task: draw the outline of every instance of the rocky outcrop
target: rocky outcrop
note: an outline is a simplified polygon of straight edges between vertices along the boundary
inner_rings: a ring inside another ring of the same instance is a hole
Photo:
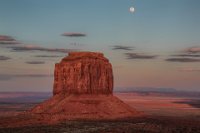
[[[47,123],[58,122],[62,120],[87,119],[92,120],[109,119],[117,119],[121,118],[130,117],[141,116],[141,112],[139,112],[130,107],[113,95],[113,79],[112,66],[102,53],[86,52],[72,52],[66,57],[61,60],[61,62],[55,65],[55,76],[53,93],[53,97],[46,101],[38,105],[28,112],[40,121]]]
[[[59,94],[90,94],[112,94],[113,90],[113,77],[112,66],[109,62],[108,59],[105,58],[102,53],[86,52],[72,52],[59,63],[58,62],[55,66],[54,79],[54,88],[53,93],[54,95]]]

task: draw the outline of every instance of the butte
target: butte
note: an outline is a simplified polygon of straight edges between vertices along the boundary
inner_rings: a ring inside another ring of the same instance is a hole
[[[70,52],[66,57],[62,59],[60,63],[55,64],[54,79],[53,96],[49,99],[38,105],[29,111],[30,114],[38,116],[42,120],[50,122],[56,122],[64,120],[75,120],[79,119],[84,120],[84,119],[91,120],[109,120],[125,118],[141,116],[143,114],[140,112],[135,110],[113,95],[113,75],[112,66],[108,59],[104,57],[103,53],[89,52]]]

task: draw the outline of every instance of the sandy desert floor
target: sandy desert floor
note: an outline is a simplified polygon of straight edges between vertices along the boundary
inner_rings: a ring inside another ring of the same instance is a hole
[[[124,102],[128,104],[132,107],[140,111],[142,111],[149,115],[158,116],[169,116],[174,117],[172,116],[181,117],[191,117],[195,118],[200,119],[200,98],[188,97],[178,97],[170,96],[172,97],[167,96],[151,95],[141,95],[134,93],[118,93],[115,95],[124,101]]]
[[[128,104],[139,111],[143,111],[143,112],[148,115],[142,118],[127,119],[111,121],[65,121],[62,123],[54,125],[35,125],[10,128],[0,127],[0,133],[22,133],[56,133],[101,133],[139,133],[196,133],[200,132],[200,102],[198,97],[187,97],[163,96],[153,94],[147,95],[140,94],[134,93],[115,93],[115,95]],[[26,93],[22,94],[0,94],[0,114],[1,122],[9,122],[10,118],[15,118],[18,114],[27,110],[31,108],[37,104],[49,98],[51,94],[47,93],[39,94],[29,94]],[[16,119],[22,119],[18,118]],[[22,118],[23,119],[27,118]]]

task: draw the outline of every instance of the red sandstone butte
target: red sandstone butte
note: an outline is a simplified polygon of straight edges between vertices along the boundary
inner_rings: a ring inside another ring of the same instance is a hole
[[[62,93],[69,94],[108,94],[106,95],[112,94],[113,90],[113,79],[112,66],[109,62],[108,59],[105,58],[102,53],[84,52],[71,52],[67,57],[63,58],[61,62],[56,64],[55,67],[54,78],[55,76],[54,83],[54,88],[53,93],[54,95],[59,94],[64,94]]]
[[[113,75],[112,66],[102,53],[90,52],[70,52],[67,57],[63,58],[59,64],[58,62],[55,66],[53,96],[53,97],[46,101],[38,105],[29,112],[34,115],[41,116],[37,119],[39,119],[51,122],[52,121],[68,120],[83,119],[93,120],[110,119],[115,119],[131,117],[140,116],[142,112],[139,112],[125,104],[125,103],[113,95]]]

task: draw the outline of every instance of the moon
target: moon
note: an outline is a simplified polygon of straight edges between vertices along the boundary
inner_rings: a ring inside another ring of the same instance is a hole
[[[130,7],[129,10],[132,14],[133,13],[135,12],[135,8],[134,7]]]

